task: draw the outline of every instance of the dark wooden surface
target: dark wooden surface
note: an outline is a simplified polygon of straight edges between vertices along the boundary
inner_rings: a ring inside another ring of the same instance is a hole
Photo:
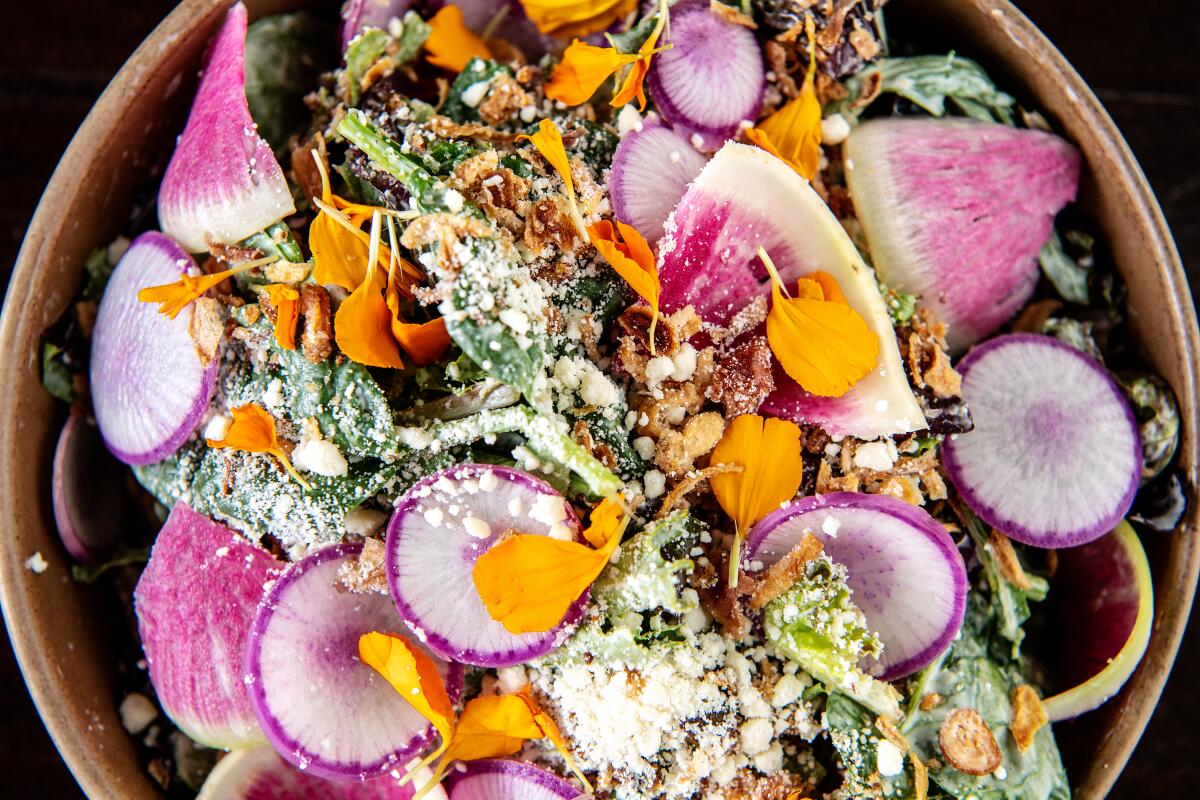
[[[1019,0],[1018,4],[1043,28],[1099,94],[1136,152],[1164,208],[1189,270],[1194,294],[1200,285],[1200,16],[1188,0]],[[162,0],[0,0],[5,37],[0,59],[0,181],[5,199],[0,205],[0,285],[5,285],[30,215],[62,151],[99,93],[135,46],[175,4]],[[1200,691],[1193,679],[1200,669],[1200,634],[1193,631],[1186,639],[1163,699],[1143,739],[1111,797],[1123,799],[1193,797],[1200,782]],[[0,648],[0,765],[6,773],[0,780],[0,798],[82,798],[42,726],[5,639]]]

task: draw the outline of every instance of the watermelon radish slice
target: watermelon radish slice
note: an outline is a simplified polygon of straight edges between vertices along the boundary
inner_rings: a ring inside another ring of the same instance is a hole
[[[1027,302],[1039,278],[1037,256],[1051,234],[1055,214],[1077,195],[1081,156],[1071,144],[1049,133],[965,119],[889,118],[858,125],[845,143],[846,179],[880,279],[897,290],[921,294],[923,304],[949,325],[948,342],[957,353],[997,329]]]
[[[872,273],[834,215],[806,181],[781,160],[757,148],[730,141],[712,158],[690,186],[668,221],[660,247],[661,306],[668,314],[691,303],[703,321],[723,326],[755,297],[771,295],[767,274],[755,250],[760,244],[768,251],[786,284],[819,269],[836,278],[847,300],[880,338],[878,366],[840,398],[812,397],[789,379],[763,405],[765,413],[821,425],[832,433],[869,438],[924,429],[927,423],[907,381],[889,315]]]
[[[588,592],[583,593],[556,628],[542,633],[512,634],[490,616],[475,587],[472,572],[475,561],[510,531],[578,540],[580,523],[567,501],[544,481],[516,469],[471,463],[437,472],[414,485],[398,502],[388,527],[386,565],[390,589],[400,614],[421,641],[444,658],[476,666],[499,667],[522,663],[550,652],[567,637],[584,610]]]
[[[587,796],[568,781],[544,769],[524,761],[501,759],[483,759],[466,762],[463,770],[453,777],[449,794],[450,800],[574,800]]]
[[[951,480],[972,510],[989,524],[1014,539],[1036,547],[1061,548],[1083,544],[1105,535],[1127,514],[1138,488],[1142,461],[1138,428],[1127,398],[1103,366],[1085,354],[1047,335],[1011,334],[995,338],[973,349],[957,368],[963,376],[962,393],[974,419],[974,430],[950,437],[943,444],[943,460]]]
[[[60,434],[54,454],[52,480],[52,501],[57,529],[65,548],[72,558],[85,564],[101,560],[115,549],[121,536],[125,473],[107,451],[96,429],[77,408],[73,407],[69,417]]]
[[[377,673],[358,659],[358,639],[372,630],[396,634],[403,625],[386,595],[348,593],[337,582],[338,569],[361,552],[360,542],[326,547],[289,566],[264,598],[255,617],[245,661],[251,704],[270,742],[287,761],[317,777],[361,781],[401,768],[435,739],[435,729]],[[456,701],[463,685],[461,666],[437,662],[452,701]]]
[[[709,0],[681,0],[670,8],[670,20],[661,42],[673,47],[653,57],[648,75],[649,91],[656,107],[673,126],[685,133],[698,135],[703,148],[714,150],[736,135],[743,122],[753,123],[761,107],[765,85],[762,51],[752,31],[711,11]]]
[[[254,615],[264,591],[264,585],[275,578],[282,564],[231,530],[196,512],[182,502],[176,504],[158,535],[134,593],[134,607],[151,680],[163,710],[191,739],[214,748],[235,748],[264,742],[241,675],[246,645]]]
[[[221,759],[205,781],[196,800],[411,800],[417,789],[432,778],[432,773],[425,768],[410,782],[400,785],[396,777],[389,775],[363,782],[328,781],[303,772],[285,761],[269,745],[257,748],[238,750]],[[446,800],[446,792],[439,786],[432,789],[424,796],[433,800]]]
[[[1068,689],[1043,701],[1048,715],[1053,722],[1074,717],[1098,707],[1119,691],[1138,665],[1149,643],[1153,618],[1153,583],[1148,561],[1137,535],[1128,523],[1122,522],[1108,535],[1084,545],[1058,551],[1058,565],[1054,580],[1054,592],[1055,640],[1059,654],[1058,662]]]
[[[217,359],[204,364],[189,333],[190,309],[171,319],[159,313],[155,304],[139,302],[137,296],[140,289],[177,281],[181,273],[195,268],[194,260],[173,241],[159,232],[148,232],[138,237],[120,260],[109,281],[98,310],[91,343],[90,382],[94,414],[102,437],[111,452],[125,464],[138,465],[156,462],[175,452],[195,430],[206,410],[214,390],[218,366]]]
[[[862,665],[866,672],[887,682],[908,675],[931,662],[948,647],[962,626],[968,582],[963,558],[945,528],[920,508],[890,496],[853,493],[834,493],[807,497],[776,510],[755,525],[747,536],[745,562],[759,561],[768,567],[790,552],[808,531],[818,538],[832,561],[845,565],[854,602],[863,613],[871,630],[878,631],[884,646],[881,658]]]
[[[662,236],[665,221],[684,193],[687,186],[703,168],[707,159],[693,147],[688,138],[662,123],[657,116],[649,116],[641,123],[641,127],[627,133],[621,140],[614,155],[609,187],[616,218],[634,227],[652,243]]]
[[[260,231],[296,210],[283,172],[268,142],[258,135],[245,95],[245,74],[247,10],[240,1],[232,7],[211,46],[186,126],[163,176],[158,195],[158,216],[163,231],[192,253],[207,252],[209,238],[221,243],[235,243]]]

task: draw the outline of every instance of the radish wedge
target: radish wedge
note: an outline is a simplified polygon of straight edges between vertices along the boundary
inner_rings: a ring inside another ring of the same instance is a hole
[[[765,85],[765,75],[761,49],[752,31],[711,11],[709,0],[682,0],[670,8],[670,22],[661,43],[672,48],[653,57],[648,76],[649,91],[656,107],[676,128],[699,136],[705,148],[713,150],[735,135],[743,122],[753,123],[761,107]]]
[[[997,337],[973,349],[957,367],[963,376],[962,393],[972,415],[974,430],[948,438],[943,445],[943,459],[950,478],[971,509],[986,522],[1015,540],[1037,547],[1058,549],[1088,543],[1113,529],[1131,507],[1139,482],[1142,461],[1138,429],[1126,396],[1100,363],[1052,337],[1034,334],[1013,334]]]
[[[196,800],[411,800],[417,788],[423,785],[433,776],[428,769],[421,770],[413,780],[402,785],[391,775],[364,782],[329,781],[305,773],[285,761],[269,745],[257,748],[236,751],[221,759],[205,781]],[[424,795],[431,800],[446,800],[446,792],[439,785]]]
[[[684,193],[687,186],[703,168],[707,159],[693,147],[687,137],[669,128],[654,115],[645,119],[638,128],[626,134],[619,143],[613,159],[610,193],[616,218],[634,227],[652,243],[662,237],[664,223]]]
[[[856,127],[845,144],[846,179],[880,279],[895,289],[921,294],[923,304],[949,325],[948,341],[959,352],[1009,320],[1029,299],[1039,278],[1038,255],[1051,234],[1055,214],[1076,196],[1080,170],[1080,155],[1069,143],[1049,133],[962,119],[891,118],[871,121]]]
[[[177,451],[195,429],[206,411],[214,390],[218,366],[217,360],[204,364],[189,332],[192,311],[187,310],[172,319],[160,314],[154,304],[140,302],[136,297],[140,289],[172,282],[196,265],[189,255],[162,233],[144,233],[133,242],[113,272],[99,306],[91,344],[90,383],[94,413],[101,435],[110,451],[125,464],[140,465],[157,462]]]
[[[771,565],[790,552],[808,531],[819,539],[832,560],[846,567],[854,602],[863,613],[871,630],[878,632],[884,645],[882,658],[862,666],[870,674],[888,682],[915,672],[944,652],[963,625],[968,582],[964,561],[946,529],[925,511],[890,496],[853,493],[834,493],[807,497],[776,510],[755,525],[747,536],[745,561]]]
[[[1148,561],[1137,535],[1128,523],[1122,522],[1109,534],[1088,544],[1058,551],[1058,567],[1054,577],[1055,642],[1071,688],[1044,700],[1046,710],[1052,722],[1074,717],[1098,707],[1118,692],[1136,668],[1148,646],[1153,618],[1153,583]]]
[[[341,46],[343,50],[366,28],[376,28],[387,30],[389,21],[394,18],[402,19],[407,11],[415,5],[415,0],[347,0],[343,4],[340,14],[342,22],[341,29]]]
[[[421,641],[444,658],[476,666],[497,667],[516,665],[548,653],[565,639],[585,609],[586,590],[570,608],[561,624],[543,633],[512,634],[491,617],[475,587],[472,572],[475,561],[509,531],[577,540],[580,528],[576,515],[564,498],[545,482],[519,470],[473,463],[441,471],[415,484],[398,502],[388,528],[386,570],[393,599],[400,614]]]
[[[766,272],[755,251],[760,244],[768,251],[786,284],[819,269],[834,276],[847,300],[880,339],[878,366],[840,398],[812,397],[781,373],[778,388],[762,407],[765,413],[824,426],[829,432],[868,438],[925,429],[927,423],[905,376],[891,321],[871,269],[864,263],[841,225],[807,181],[781,160],[755,147],[729,142],[713,157],[690,186],[666,224],[666,234],[660,244],[661,305],[668,314],[691,303],[703,321],[723,326],[754,297],[771,295]]]
[[[73,409],[59,436],[53,460],[52,499],[56,525],[65,548],[72,558],[84,564],[101,560],[115,549],[120,539],[124,502],[124,472],[108,453],[96,429],[79,410]]]
[[[358,659],[358,639],[367,632],[397,633],[403,626],[386,594],[357,594],[344,591],[337,582],[338,567],[360,554],[362,544],[343,544],[324,548],[289,566],[264,598],[255,618],[245,661],[252,706],[271,744],[287,761],[318,777],[348,780],[365,780],[403,767],[435,739],[435,729],[377,673]],[[460,665],[437,662],[452,702],[457,700],[464,676]]]
[[[449,793],[450,800],[573,800],[587,796],[568,781],[536,765],[523,761],[503,759],[483,759],[466,762],[463,770],[454,775]]]
[[[210,747],[231,748],[262,743],[265,739],[253,712],[246,686],[241,679],[243,658],[254,615],[267,582],[275,578],[282,564],[231,530],[196,512],[182,502],[176,504],[159,534],[134,593],[134,606],[151,681],[164,712],[192,739]]]
[[[220,243],[234,243],[260,231],[295,211],[294,203],[283,172],[268,142],[258,135],[245,95],[245,70],[247,10],[240,1],[232,7],[211,46],[197,93],[186,125],[162,179],[158,195],[158,215],[162,230],[192,253],[207,252],[209,238]]]

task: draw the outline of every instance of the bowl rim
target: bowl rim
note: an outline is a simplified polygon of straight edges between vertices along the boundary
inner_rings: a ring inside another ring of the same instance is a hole
[[[96,101],[70,142],[45,189],[25,235],[10,280],[0,320],[0,353],[10,354],[0,360],[0,379],[22,377],[13,364],[31,355],[23,351],[22,331],[30,325],[22,304],[11,303],[12,298],[28,296],[44,246],[68,223],[54,212],[74,191],[68,177],[90,162],[99,142],[106,140],[107,122],[148,80],[147,67],[200,20],[212,16],[232,4],[231,0],[182,0],[132,53]],[[1169,328],[1183,338],[1186,353],[1200,352],[1200,335],[1188,282],[1169,226],[1144,174],[1121,133],[1094,93],[1050,40],[1008,0],[956,0],[994,18],[1019,48],[1036,54],[1060,78],[1078,113],[1097,129],[1099,153],[1118,169],[1121,185],[1133,192],[1127,202],[1150,230],[1148,257],[1163,277],[1172,302],[1163,311],[1170,315]],[[1187,622],[1200,569],[1200,550],[1192,535],[1200,510],[1194,502],[1172,536],[1184,538],[1172,582],[1181,587],[1169,603],[1157,603],[1150,648],[1124,689],[1122,716],[1128,735],[1102,739],[1093,757],[1103,771],[1094,788],[1096,798],[1106,795],[1137,744],[1165,686]],[[16,548],[7,548],[0,559],[11,563],[0,570],[0,597],[7,633],[28,689],[58,751],[83,791],[91,798],[110,794],[109,774],[86,735],[66,718],[50,712],[62,681],[50,655],[50,634],[35,627],[12,622],[37,611],[31,586],[19,579],[23,571]],[[1176,387],[1187,430],[1178,457],[1190,484],[1196,487],[1200,448],[1197,432],[1197,365],[1194,359],[1188,362]],[[0,524],[11,530],[22,523],[15,504],[7,494],[0,492]],[[14,441],[19,425],[13,414],[0,414],[0,442]],[[10,405],[6,395],[0,407]]]

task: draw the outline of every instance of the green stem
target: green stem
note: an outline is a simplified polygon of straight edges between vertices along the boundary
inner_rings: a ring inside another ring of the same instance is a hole
[[[362,150],[375,165],[402,183],[409,192],[412,207],[422,213],[444,212],[452,210],[446,204],[446,189],[417,159],[403,152],[398,144],[385,135],[359,111],[351,111],[338,123],[337,132]]]

